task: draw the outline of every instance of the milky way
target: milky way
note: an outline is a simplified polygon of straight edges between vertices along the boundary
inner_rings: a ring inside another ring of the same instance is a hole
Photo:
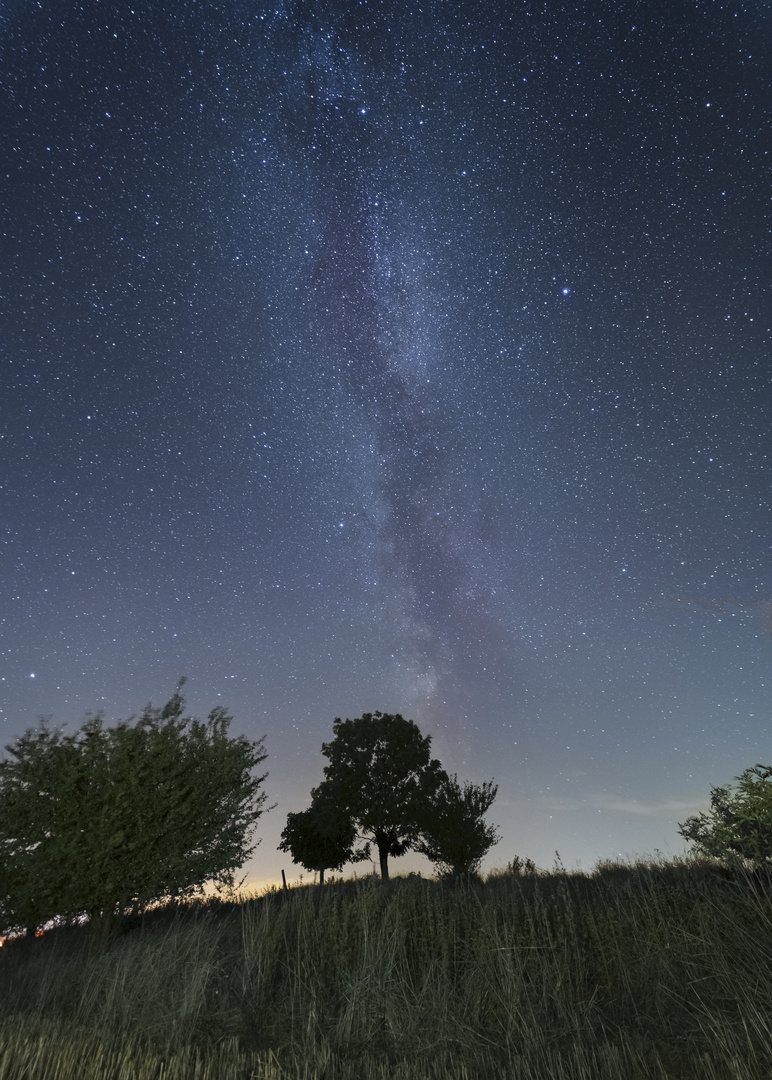
[[[272,811],[250,874],[271,879],[287,861],[274,850],[288,811],[305,807],[334,718],[380,709],[415,718],[450,772],[500,785],[490,816],[505,837],[488,862],[504,862],[517,852],[547,862],[557,847],[566,861],[681,847],[675,826],[705,801],[710,787],[769,757],[769,353],[769,14],[756,3],[425,4],[414,12],[397,3],[86,3],[13,4],[1,17],[2,383],[2,716],[6,743],[45,713],[72,725],[90,708],[114,719],[169,696],[183,674],[195,713],[226,702],[237,730],[266,738]]]

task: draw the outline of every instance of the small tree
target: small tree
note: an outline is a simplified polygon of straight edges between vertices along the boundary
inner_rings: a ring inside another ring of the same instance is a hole
[[[353,846],[356,839],[356,826],[333,805],[324,805],[318,797],[307,810],[288,814],[286,826],[282,833],[279,850],[292,853],[293,862],[302,865],[307,871],[319,871],[321,887],[324,883],[324,873],[326,869],[340,870],[345,863],[369,858],[369,844],[364,851],[354,853]]]
[[[356,827],[362,839],[373,842],[378,848],[382,881],[388,881],[388,856],[396,857],[413,848],[420,838],[420,818],[426,803],[434,796],[444,774],[439,761],[430,757],[431,736],[423,737],[417,725],[399,715],[377,712],[350,720],[334,719],[334,741],[322,745],[322,752],[330,761],[324,770],[325,780],[312,793],[313,799],[338,807],[341,814]],[[359,851],[355,859],[368,857]]]
[[[51,729],[45,721],[6,748],[10,756],[0,762],[0,912],[4,922],[31,927],[55,916],[87,912],[106,934],[115,914],[131,906],[140,907],[155,899],[200,893],[208,880],[223,888],[234,886],[234,873],[255,849],[250,841],[267,795],[257,793],[267,774],[252,776],[252,769],[265,760],[264,737],[257,742],[227,736],[231,718],[221,706],[212,710],[206,722],[183,718],[182,682],[169,702],[159,710],[147,705],[136,722],[131,719],[105,729],[100,716],[90,716],[72,736]]]
[[[451,777],[446,776],[434,799],[428,804],[423,818],[422,839],[416,848],[437,865],[441,876],[477,875],[481,861],[490,848],[500,840],[495,827],[486,825],[482,818],[495,799],[498,788],[492,781],[479,786],[466,782],[462,791],[455,774]]]
[[[695,845],[696,849],[703,854],[724,859],[733,857],[758,863],[772,863],[772,767],[758,764],[739,775],[736,792],[729,787],[712,787],[711,792],[711,810],[689,818],[677,828],[680,834]]]

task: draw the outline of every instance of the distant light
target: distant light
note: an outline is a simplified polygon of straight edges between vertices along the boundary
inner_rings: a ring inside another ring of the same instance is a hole
[[[562,288],[562,293],[564,296],[569,294],[570,292],[570,288],[566,287]]]
[[[366,109],[365,108],[361,108],[360,110],[360,114],[363,115],[367,114],[366,113]]]
[[[33,679],[36,677],[35,673],[30,673],[30,675],[29,677]]]

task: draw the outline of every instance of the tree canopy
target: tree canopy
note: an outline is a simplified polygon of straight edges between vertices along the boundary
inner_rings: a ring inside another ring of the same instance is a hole
[[[772,767],[758,764],[746,770],[738,777],[736,791],[729,786],[711,788],[711,810],[689,818],[679,826],[679,833],[693,844],[700,853],[723,859],[732,858],[762,863],[772,862]]]
[[[334,739],[322,745],[322,752],[330,761],[324,769],[325,780],[312,793],[312,800],[337,807],[355,827],[359,838],[374,843],[378,850],[382,880],[388,880],[388,858],[402,856],[420,841],[422,813],[446,776],[439,761],[430,757],[431,736],[424,737],[415,723],[398,714],[387,714],[376,711],[351,720],[336,718],[333,725]],[[358,852],[356,858],[367,857]]]
[[[437,865],[441,876],[477,875],[482,859],[491,847],[500,840],[495,827],[486,825],[482,818],[495,799],[498,787],[491,781],[479,786],[466,782],[462,791],[455,774],[445,778],[432,801],[427,805],[422,822],[422,838],[416,849]]]
[[[88,716],[77,732],[67,735],[43,721],[6,748],[8,755],[0,763],[0,917],[5,925],[34,926],[55,916],[88,912],[95,921],[106,927],[116,912],[161,898],[199,893],[207,881],[222,887],[234,886],[234,875],[257,845],[250,843],[267,795],[258,791],[268,773],[255,777],[251,771],[265,760],[264,737],[256,742],[227,734],[232,717],[220,706],[211,711],[205,723],[185,716],[181,685],[163,708],[146,707],[139,716],[106,728],[100,715]]]
[[[324,885],[324,874],[327,869],[341,869],[345,863],[369,858],[370,850],[369,844],[362,850],[354,853],[353,846],[357,836],[356,827],[347,815],[336,806],[317,797],[306,811],[288,814],[279,849],[292,853],[293,861],[310,871],[318,871],[320,875],[320,885]]]

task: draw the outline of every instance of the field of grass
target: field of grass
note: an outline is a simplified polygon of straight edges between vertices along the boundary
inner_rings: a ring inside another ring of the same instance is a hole
[[[454,887],[413,876],[383,884],[372,878],[301,887],[232,905],[214,904],[151,913],[102,944],[88,927],[62,927],[36,939],[11,941],[0,952],[0,1080],[388,1080],[637,1080],[768,1080],[772,1074],[772,881],[697,861],[601,865],[591,874],[494,872],[483,882]]]

